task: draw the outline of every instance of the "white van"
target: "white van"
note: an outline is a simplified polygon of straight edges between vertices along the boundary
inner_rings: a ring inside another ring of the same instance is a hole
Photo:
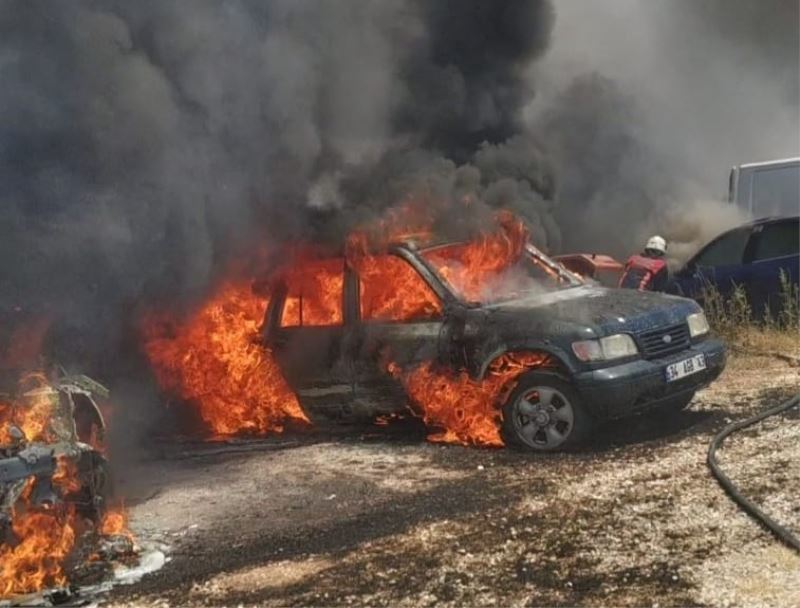
[[[745,164],[733,167],[730,174],[729,187],[729,201],[749,212],[754,219],[778,216],[793,216],[800,215],[800,157],[779,160]]]

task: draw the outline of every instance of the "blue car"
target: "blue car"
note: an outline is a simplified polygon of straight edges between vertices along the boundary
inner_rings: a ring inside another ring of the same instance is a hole
[[[675,274],[668,287],[667,292],[699,300],[702,305],[703,290],[708,286],[716,288],[725,299],[729,298],[738,284],[744,288],[754,314],[762,315],[768,306],[773,315],[780,309],[780,275],[782,270],[794,285],[800,281],[800,217],[788,217],[760,219],[735,228],[718,236],[704,247]]]

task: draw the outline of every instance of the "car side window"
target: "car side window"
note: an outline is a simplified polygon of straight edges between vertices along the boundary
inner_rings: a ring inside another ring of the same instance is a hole
[[[739,229],[725,235],[705,248],[694,260],[694,266],[711,267],[742,264],[743,260],[743,256],[750,234],[750,229]]]
[[[441,318],[441,302],[428,284],[408,262],[394,255],[376,255],[360,258],[354,266],[359,277],[360,308],[361,318],[366,321],[416,321],[435,320]]]
[[[343,325],[343,304],[344,262],[341,258],[334,260],[317,260],[303,263],[286,274],[287,293],[282,310],[280,326],[284,328],[295,327],[314,327]]]
[[[753,261],[766,260],[800,254],[800,222],[795,221],[784,221],[766,225],[758,236],[753,255]]]

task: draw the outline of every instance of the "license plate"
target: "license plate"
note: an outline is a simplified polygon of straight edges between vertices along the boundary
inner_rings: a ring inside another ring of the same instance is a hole
[[[704,354],[699,354],[692,357],[667,366],[665,372],[667,382],[671,382],[706,369],[706,364]]]

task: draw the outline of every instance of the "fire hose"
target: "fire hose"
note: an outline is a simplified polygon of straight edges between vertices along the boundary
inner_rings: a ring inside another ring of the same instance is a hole
[[[800,539],[787,529],[761,510],[756,504],[742,494],[733,482],[721,469],[716,458],[716,452],[726,438],[735,432],[753,425],[769,417],[785,412],[794,407],[800,406],[800,393],[787,401],[776,406],[765,410],[747,419],[730,424],[720,431],[713,439],[709,447],[707,461],[713,475],[733,501],[745,512],[757,521],[785,544],[800,553]]]

